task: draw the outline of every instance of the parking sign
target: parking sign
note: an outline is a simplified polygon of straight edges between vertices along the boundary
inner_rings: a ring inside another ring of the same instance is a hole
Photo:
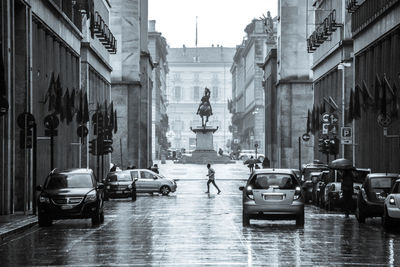
[[[352,144],[352,127],[341,127],[341,144]]]

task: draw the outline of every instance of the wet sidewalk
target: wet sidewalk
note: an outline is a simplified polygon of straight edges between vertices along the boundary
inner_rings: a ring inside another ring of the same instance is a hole
[[[37,224],[37,216],[33,215],[16,214],[12,214],[10,215],[1,215],[0,218],[0,244],[5,240],[10,237],[14,235],[19,234],[29,229]]]

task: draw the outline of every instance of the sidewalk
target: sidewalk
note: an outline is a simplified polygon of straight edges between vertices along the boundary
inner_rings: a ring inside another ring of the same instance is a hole
[[[36,225],[37,223],[37,216],[33,215],[15,214],[11,214],[13,215],[0,215],[0,244],[6,239],[11,236],[16,234],[21,233]]]

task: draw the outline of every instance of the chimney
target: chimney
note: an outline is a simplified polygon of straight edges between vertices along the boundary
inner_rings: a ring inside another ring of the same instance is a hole
[[[157,20],[149,20],[149,27],[148,31],[151,32],[156,32],[156,27],[155,29],[156,21]]]

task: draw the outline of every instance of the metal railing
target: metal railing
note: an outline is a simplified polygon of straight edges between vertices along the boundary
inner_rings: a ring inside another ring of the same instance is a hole
[[[80,31],[82,31],[82,14],[78,6],[75,1],[67,0],[49,0],[51,1],[64,13],[79,30]]]
[[[352,30],[353,34],[359,32],[368,26],[368,25],[379,17],[384,13],[390,9],[393,5],[398,4],[400,0],[365,0],[355,11],[352,15]]]

